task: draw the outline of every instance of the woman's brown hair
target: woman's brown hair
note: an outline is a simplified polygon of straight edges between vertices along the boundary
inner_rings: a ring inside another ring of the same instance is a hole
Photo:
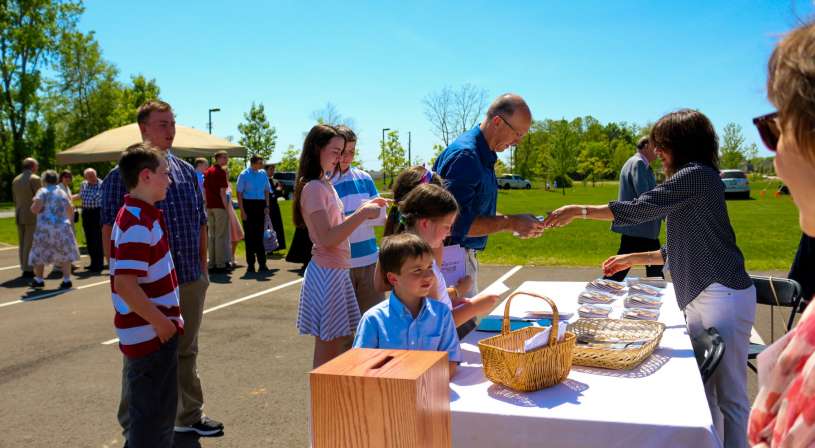
[[[383,236],[399,233],[401,231],[399,224],[399,205],[410,192],[417,186],[423,183],[429,183],[441,186],[443,181],[440,176],[428,170],[425,166],[417,165],[404,170],[397,177],[392,187],[394,204],[389,211],[386,221]]]
[[[296,227],[305,227],[305,222],[302,215],[300,200],[302,190],[306,183],[312,180],[317,180],[322,178],[324,174],[320,162],[320,153],[333,138],[337,137],[344,138],[333,126],[319,124],[312,127],[304,141],[298,167],[297,178],[293,199],[293,220]]]
[[[671,166],[665,166],[666,174],[670,176],[689,163],[694,162],[709,166],[718,171],[718,139],[715,129],[709,119],[699,111],[690,109],[682,109],[668,114],[660,118],[652,128],[649,137],[650,143],[661,150],[670,153],[672,159]]]
[[[794,30],[784,37],[774,50],[768,64],[767,90],[769,99],[778,109],[782,130],[791,130],[798,150],[815,163],[815,22],[811,22]]]

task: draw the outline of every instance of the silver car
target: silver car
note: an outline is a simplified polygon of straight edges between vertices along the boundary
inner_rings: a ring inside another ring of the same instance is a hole
[[[505,174],[497,177],[497,183],[499,188],[506,189],[514,188],[515,189],[531,189],[531,183],[529,180],[525,179],[520,176],[511,174]]]
[[[734,169],[725,169],[720,172],[720,176],[725,188],[725,194],[748,199],[750,198],[750,187],[748,177],[743,171]]]

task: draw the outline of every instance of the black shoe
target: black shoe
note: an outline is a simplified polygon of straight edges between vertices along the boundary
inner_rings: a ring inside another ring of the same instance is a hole
[[[22,276],[22,278],[34,278],[35,276],[34,272],[32,271],[23,271]]]
[[[228,272],[227,268],[223,267],[214,267],[209,269],[209,273],[212,274],[224,274]]]
[[[223,424],[217,421],[213,420],[206,416],[203,416],[200,421],[190,426],[175,426],[174,431],[179,433],[194,432],[203,437],[210,437],[219,435],[223,432],[224,426]]]
[[[104,267],[100,266],[95,266],[91,265],[85,267],[86,270],[93,273],[98,273],[102,271]]]
[[[45,286],[44,281],[31,280],[30,287],[35,288],[42,288]]]
[[[259,267],[259,272],[264,273],[270,272],[269,268],[264,264]]]
[[[59,289],[68,289],[72,288],[72,281],[70,280],[65,281],[65,280],[61,282]]]
[[[246,272],[249,273],[255,273],[256,271],[254,265],[250,265],[249,267],[248,265]]]

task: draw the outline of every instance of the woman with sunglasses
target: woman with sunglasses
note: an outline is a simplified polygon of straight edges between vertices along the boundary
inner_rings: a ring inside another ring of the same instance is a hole
[[[749,412],[746,363],[756,304],[755,288],[745,270],[743,255],[737,246],[726,208],[723,184],[718,173],[718,140],[713,125],[706,116],[695,110],[684,109],[665,115],[653,126],[649,138],[664,166],[669,179],[631,201],[613,201],[606,205],[592,206],[569,205],[552,212],[545,222],[546,227],[562,227],[578,217],[586,219],[611,220],[618,226],[634,225],[659,219],[666,219],[666,243],[660,250],[613,256],[603,263],[604,274],[608,276],[635,265],[667,265],[670,270],[679,307],[685,312],[689,336],[693,338],[714,326],[724,340],[726,347],[721,364],[705,385],[706,392],[714,423],[724,438],[725,447],[747,447],[746,431]]]
[[[793,31],[780,42],[770,58],[767,87],[769,100],[778,108],[777,112],[753,119],[767,148],[777,153],[773,162],[777,173],[786,184],[799,211],[799,222],[804,234],[815,237],[815,142],[815,24],[810,23]],[[755,447],[807,447],[815,445],[815,311],[809,305],[795,328],[758,356],[759,392],[750,415],[749,428],[749,441]]]

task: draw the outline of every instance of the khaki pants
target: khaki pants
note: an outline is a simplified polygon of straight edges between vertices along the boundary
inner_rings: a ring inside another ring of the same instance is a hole
[[[228,221],[228,216],[225,209],[208,209],[208,227],[209,231],[208,238],[208,243],[209,261],[210,267],[220,268],[224,268],[229,258],[229,251],[225,250],[226,246],[225,242],[230,240]]]
[[[354,289],[361,314],[380,302],[384,299],[384,294],[376,290],[374,286],[374,279],[376,263],[372,265],[350,269],[350,275],[352,284]]]
[[[196,280],[183,284],[179,287],[181,311],[184,321],[184,333],[178,338],[178,385],[179,399],[175,426],[189,426],[201,420],[203,413],[203,392],[197,370],[198,334],[202,321],[206,292],[210,282],[207,277],[203,275]],[[123,429],[125,435],[129,426],[128,405],[126,398],[126,380],[127,358],[123,357],[122,391],[118,413],[118,420]]]
[[[19,246],[18,250],[19,254],[19,264],[23,272],[32,271],[33,267],[28,263],[30,250],[31,250],[33,240],[33,236],[36,228],[36,224],[17,224]]]

